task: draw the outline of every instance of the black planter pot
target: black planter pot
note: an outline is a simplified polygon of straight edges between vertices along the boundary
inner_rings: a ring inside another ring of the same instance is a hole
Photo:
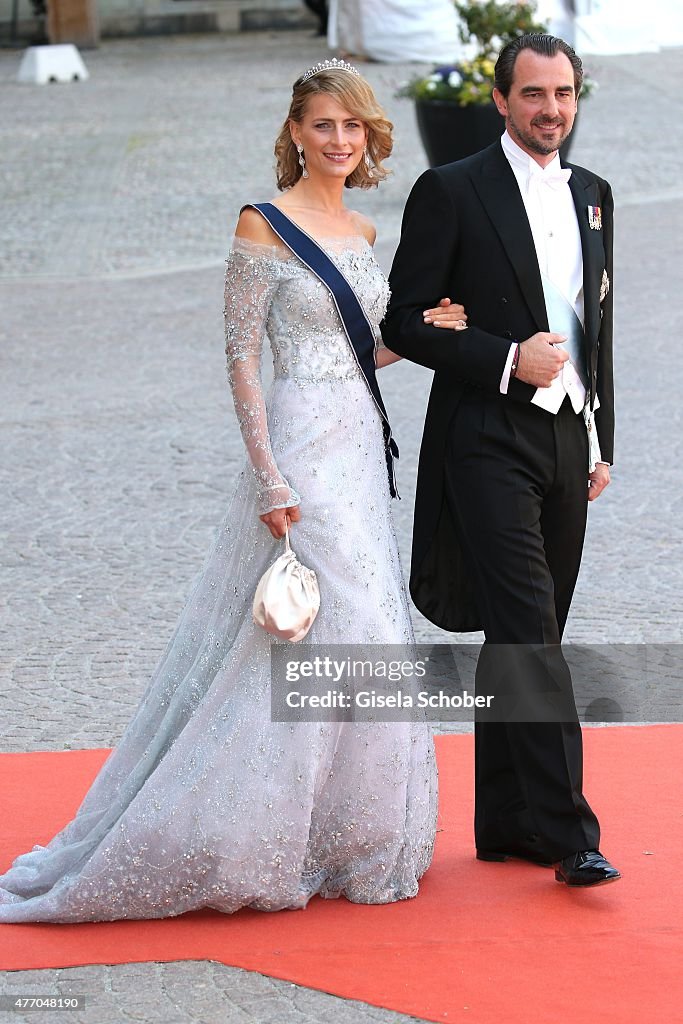
[[[431,167],[437,166],[464,158],[485,148],[500,138],[504,130],[504,122],[494,103],[461,107],[456,104],[441,100],[430,101],[417,99],[415,105],[419,133]],[[560,148],[561,155],[566,161],[572,139],[571,135]]]

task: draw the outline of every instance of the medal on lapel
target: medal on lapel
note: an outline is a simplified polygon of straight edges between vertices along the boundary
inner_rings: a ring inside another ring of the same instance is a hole
[[[592,206],[588,205],[588,211],[589,227],[593,230],[602,230],[602,223],[601,208],[597,206]]]

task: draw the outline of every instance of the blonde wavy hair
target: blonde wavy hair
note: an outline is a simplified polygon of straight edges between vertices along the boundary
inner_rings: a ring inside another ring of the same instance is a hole
[[[391,172],[382,166],[382,162],[390,155],[393,147],[392,124],[379,104],[370,85],[360,76],[340,69],[332,69],[319,72],[303,83],[300,78],[295,82],[289,113],[275,142],[276,169],[278,189],[285,190],[293,186],[301,177],[302,169],[298,161],[298,153],[290,132],[290,121],[302,122],[308,102],[313,95],[328,94],[366,125],[368,130],[367,151],[373,173],[371,178],[364,159],[346,179],[345,186],[349,188],[358,187],[364,189],[374,187]]]

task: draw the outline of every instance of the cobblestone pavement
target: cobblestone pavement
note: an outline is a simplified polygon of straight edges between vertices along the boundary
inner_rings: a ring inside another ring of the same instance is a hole
[[[0,595],[4,628],[0,650],[2,751],[112,745],[120,736],[181,608],[217,524],[243,456],[224,376],[221,335],[222,263],[240,204],[273,195],[272,147],[295,75],[322,56],[320,42],[297,33],[166,38],[113,42],[85,55],[92,78],[85,84],[36,88],[14,83],[19,54],[0,52],[0,291],[2,485]],[[683,141],[670,127],[680,121],[679,51],[589,61],[602,89],[583,107],[573,158],[611,179],[618,204],[616,288],[617,310],[618,448],[613,487],[590,510],[589,538],[567,637],[582,642],[679,642],[683,603],[681,559],[680,357],[672,349],[683,330],[679,240],[683,233],[683,194],[679,174]],[[210,963],[84,968],[4,976],[14,991],[81,991],[92,995],[87,1024],[136,1019],[151,1021],[398,1021],[406,1018]],[[395,174],[377,193],[352,197],[379,224],[379,260],[388,269],[408,188],[425,165],[409,103],[392,98],[413,67],[370,65],[365,69],[396,124]],[[395,506],[397,529],[407,566],[415,469],[429,373],[401,363],[382,374],[382,384],[401,447],[400,480],[404,500]],[[417,637],[426,643],[443,640],[445,635],[416,616]]]
[[[0,992],[8,995],[48,993],[66,996],[85,996],[85,1010],[66,1013],[68,1024],[125,1024],[135,1022],[146,1024],[410,1024],[418,1019],[351,1000],[347,1000],[259,974],[205,961],[182,961],[169,963],[134,963],[115,966],[93,966],[56,970],[27,971],[6,973],[0,981]],[[55,1013],[34,1011],[22,1016],[19,1011],[5,1014],[0,1011],[0,1019],[16,1024],[55,1024]]]

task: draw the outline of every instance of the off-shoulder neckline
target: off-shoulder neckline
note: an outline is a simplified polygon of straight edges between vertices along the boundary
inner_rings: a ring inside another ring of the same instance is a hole
[[[284,245],[260,243],[235,235],[232,240],[230,247],[231,251],[240,246],[256,251],[282,261],[291,261],[296,260],[296,256]],[[324,236],[313,239],[324,251],[328,252],[327,243],[350,242],[361,241],[368,250],[373,251],[373,246],[362,233],[355,233],[351,235],[335,236]],[[360,252],[357,247],[350,244],[343,248],[337,248],[333,243],[330,247],[333,252]]]

